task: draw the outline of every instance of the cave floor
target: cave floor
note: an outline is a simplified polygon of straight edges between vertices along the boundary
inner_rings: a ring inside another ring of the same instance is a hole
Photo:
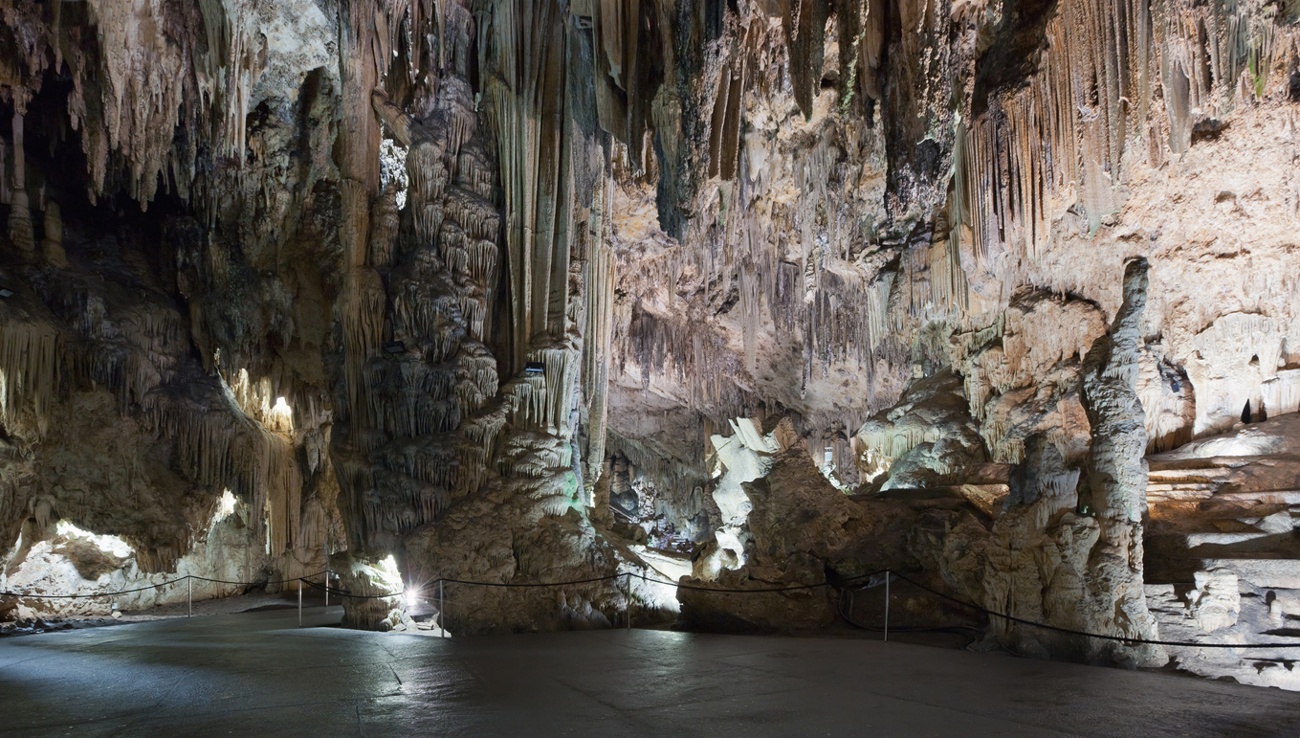
[[[1300,734],[1300,695],[1158,673],[1124,671],[866,640],[706,635],[647,630],[497,636],[449,639],[298,626],[295,610],[275,610],[143,623],[0,640],[0,734],[10,736],[312,735],[376,736],[457,735],[747,736],[1065,736],[1267,736]],[[338,622],[340,607],[306,609],[307,626]]]

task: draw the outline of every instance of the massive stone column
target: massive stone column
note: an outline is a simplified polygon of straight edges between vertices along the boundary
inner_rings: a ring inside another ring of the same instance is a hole
[[[1040,436],[1027,441],[1025,459],[1012,474],[1012,494],[1009,507],[993,528],[987,550],[984,603],[989,610],[1080,632],[1143,639],[1156,639],[1155,621],[1147,609],[1143,587],[1142,539],[1147,477],[1144,413],[1135,389],[1142,343],[1140,326],[1146,303],[1147,262],[1138,258],[1127,265],[1122,303],[1107,333],[1098,337],[1085,357],[1080,375],[1081,397],[1091,428],[1091,449],[1080,470],[1068,464],[1060,452]],[[1167,659],[1158,647],[1085,637],[992,618],[990,623],[1000,642],[1014,650],[1032,655],[1129,666],[1159,666]]]
[[[24,252],[31,252],[34,247],[34,238],[25,177],[25,152],[23,131],[24,117],[20,110],[14,113],[12,120],[12,129],[14,159],[10,209],[8,222],[9,236],[12,243]]]
[[[1091,426],[1092,446],[1086,464],[1086,489],[1081,495],[1081,506],[1090,505],[1099,527],[1099,536],[1089,555],[1086,588],[1090,608],[1110,618],[1109,629],[1116,635],[1147,639],[1156,638],[1156,624],[1147,607],[1143,585],[1143,519],[1146,508],[1148,468],[1145,456],[1147,441],[1145,414],[1135,390],[1142,347],[1141,324],[1147,303],[1148,263],[1140,257],[1127,263],[1123,285],[1123,301],[1108,334],[1099,338],[1085,358],[1081,380],[1081,397]],[[1129,646],[1112,642],[1093,645],[1091,650],[1107,653],[1121,664],[1146,665],[1164,663],[1163,650],[1149,646]]]

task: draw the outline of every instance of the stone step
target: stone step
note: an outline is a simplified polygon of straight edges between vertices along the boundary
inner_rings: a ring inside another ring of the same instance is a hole
[[[1199,560],[1200,570],[1209,570],[1221,568],[1233,571],[1240,578],[1260,588],[1300,589],[1300,559],[1285,557],[1267,557],[1258,554],[1250,558],[1205,558]]]
[[[1300,490],[1288,489],[1284,490],[1234,490],[1217,492],[1213,496],[1214,500],[1262,502],[1300,506]]]
[[[1172,536],[1156,536],[1149,541],[1144,562],[1146,583],[1151,585],[1178,584],[1190,583],[1195,572],[1223,569],[1236,573],[1240,579],[1262,589],[1277,589],[1300,590],[1300,555],[1245,550],[1239,553],[1219,552],[1209,555],[1188,551]]]
[[[1153,492],[1149,490],[1147,496],[1148,507],[1157,510],[1164,505],[1172,503],[1196,503],[1195,513],[1213,513],[1220,510],[1229,511],[1236,509],[1248,510],[1261,506],[1272,506],[1279,509],[1292,509],[1300,513],[1300,491],[1290,490],[1223,491],[1214,493],[1196,492],[1183,496],[1171,495],[1158,490]],[[1191,513],[1185,505],[1177,508],[1179,516]]]
[[[1228,479],[1232,470],[1228,469],[1219,469],[1217,470],[1149,470],[1148,478],[1151,483],[1176,484],[1216,484]]]
[[[1277,534],[1259,531],[1237,532],[1204,531],[1206,532],[1192,532],[1184,536],[1186,545],[1190,550],[1203,545],[1229,545],[1238,544],[1263,538],[1267,538]]]
[[[1148,484],[1146,496],[1148,504],[1166,502],[1195,502],[1212,498],[1215,493],[1217,485],[1182,485]]]
[[[1251,459],[1238,457],[1214,457],[1210,458],[1178,459],[1148,459],[1148,466],[1150,475],[1165,478],[1202,478],[1209,479],[1220,478],[1229,474],[1235,469],[1250,463]]]
[[[1197,481],[1163,481],[1151,479],[1148,483],[1148,494],[1153,492],[1184,493],[1207,492],[1212,494],[1222,486],[1220,482]]]

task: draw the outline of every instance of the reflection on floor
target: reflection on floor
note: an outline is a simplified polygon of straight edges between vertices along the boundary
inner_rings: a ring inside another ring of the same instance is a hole
[[[640,630],[438,639],[317,627],[339,620],[339,608],[308,608],[304,629],[297,629],[298,612],[282,610],[140,623],[0,641],[0,693],[5,736],[196,735],[436,735],[781,736],[808,735],[1256,736],[1295,735],[1300,729],[1300,703],[1289,693],[1168,675],[1088,667],[864,640],[702,635]]]

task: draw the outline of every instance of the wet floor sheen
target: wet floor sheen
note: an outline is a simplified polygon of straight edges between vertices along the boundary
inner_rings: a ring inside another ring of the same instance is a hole
[[[1139,673],[862,640],[696,635],[657,631],[618,631],[439,639],[355,632],[323,627],[297,628],[297,614],[290,610],[154,622],[0,640],[0,735],[7,736],[561,736],[1143,736],[1300,736],[1300,695],[1162,674]],[[339,608],[308,609],[308,625],[339,620]]]

